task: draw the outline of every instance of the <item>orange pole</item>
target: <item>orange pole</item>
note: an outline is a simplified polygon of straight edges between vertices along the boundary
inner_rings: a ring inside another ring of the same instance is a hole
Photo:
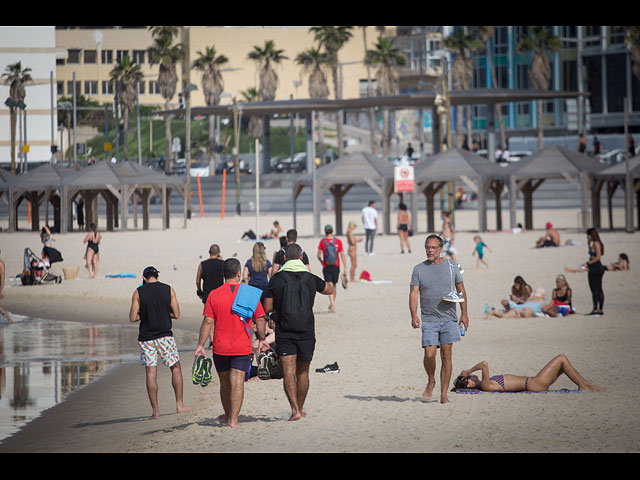
[[[199,200],[201,217],[203,217],[203,208],[202,197],[201,186],[200,175],[198,175],[197,178],[198,190],[199,196]]]
[[[223,171],[222,193],[222,203],[221,218],[224,219],[225,203],[226,182],[226,167]]]
[[[28,208],[28,222],[31,223],[31,202],[29,201],[27,202]]]

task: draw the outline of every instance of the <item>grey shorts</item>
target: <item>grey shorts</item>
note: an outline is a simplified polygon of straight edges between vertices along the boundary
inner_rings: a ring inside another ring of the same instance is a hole
[[[461,339],[459,327],[457,321],[428,322],[423,321],[421,326],[422,334],[422,347],[431,346],[436,346],[444,344],[451,344],[460,341]]]

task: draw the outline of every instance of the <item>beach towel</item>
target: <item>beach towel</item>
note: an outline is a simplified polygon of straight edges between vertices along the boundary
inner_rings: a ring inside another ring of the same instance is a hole
[[[245,284],[240,284],[236,296],[232,305],[232,312],[239,315],[244,324],[250,337],[252,332],[249,326],[244,319],[251,319],[261,298],[262,290]]]
[[[567,389],[551,390],[540,392],[523,391],[521,392],[485,392],[481,390],[477,389],[456,389],[454,393],[463,394],[479,394],[483,393],[498,394],[531,394],[538,393],[542,394],[551,393],[558,393],[562,394],[575,393],[582,393],[582,390],[571,390]]]
[[[108,274],[104,277],[109,278],[136,278],[136,274],[134,273],[124,273],[122,274]]]

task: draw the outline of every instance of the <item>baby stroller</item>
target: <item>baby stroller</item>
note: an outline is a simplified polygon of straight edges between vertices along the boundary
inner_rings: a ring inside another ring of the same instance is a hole
[[[22,284],[26,286],[31,285],[37,285],[49,283],[62,283],[62,277],[54,274],[49,271],[51,264],[57,261],[62,261],[62,257],[58,251],[49,247],[44,247],[55,252],[47,251],[43,252],[51,256],[42,259],[37,257],[29,248],[25,248],[23,258],[23,271],[21,275]]]

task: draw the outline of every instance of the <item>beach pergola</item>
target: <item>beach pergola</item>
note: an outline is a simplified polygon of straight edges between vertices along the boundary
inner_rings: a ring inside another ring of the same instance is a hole
[[[312,168],[315,153],[313,135],[313,112],[331,112],[351,110],[362,110],[370,108],[401,109],[431,109],[437,115],[436,99],[439,93],[435,91],[425,91],[419,93],[389,96],[364,97],[352,99],[309,99],[257,102],[239,104],[210,106],[191,106],[191,116],[205,116],[218,115],[229,116],[234,115],[236,107],[245,116],[257,116],[268,117],[278,114],[298,114],[306,117],[306,135],[308,171]],[[577,98],[584,94],[576,92],[503,89],[471,89],[469,90],[455,90],[450,92],[450,103],[452,107],[463,105],[486,105],[487,119],[487,147],[489,161],[493,161],[495,149],[495,107],[503,103],[570,98]],[[269,144],[268,122],[264,122],[265,128],[264,133],[263,164],[268,165]],[[184,116],[184,109],[162,111],[157,113],[164,116]],[[314,235],[319,236],[320,232],[317,223],[314,227]],[[319,212],[314,209],[314,218],[319,217]],[[434,129],[438,129],[438,124],[434,122]],[[434,139],[439,136],[434,131]]]
[[[603,169],[594,176],[594,187],[599,192],[603,185],[606,184],[607,188],[608,209],[609,221],[609,228],[613,230],[612,198],[618,187],[623,188],[625,195],[625,230],[628,232],[633,232],[635,228],[633,218],[634,202],[633,198],[635,192],[637,212],[637,223],[640,228],[640,157],[634,157]],[[593,226],[597,228],[601,227],[599,203],[598,204],[596,213],[596,205],[592,205],[593,213]]]
[[[515,200],[516,191],[520,190],[523,195],[525,222],[524,228],[533,229],[533,193],[546,179],[564,179],[579,190],[581,194],[581,203],[582,225],[585,229],[589,224],[588,212],[589,208],[589,196],[591,195],[592,205],[596,205],[599,212],[599,190],[592,188],[592,183],[595,175],[602,170],[603,166],[593,159],[560,145],[553,145],[538,151],[531,155],[520,160],[514,167],[510,177],[511,211],[511,222],[513,227],[515,222]]]
[[[318,202],[325,191],[329,191],[333,196],[335,204],[335,235],[343,235],[342,208],[342,199],[355,184],[367,184],[380,196],[382,203],[383,228],[386,235],[390,232],[390,196],[393,192],[393,165],[387,161],[365,152],[357,152],[345,156],[315,170],[315,178],[313,172],[300,176],[294,181],[293,204],[295,225],[297,199],[304,187],[313,187],[315,182],[316,187],[313,191],[314,202]],[[320,218],[318,214],[314,218],[314,231],[320,231]]]
[[[415,176],[417,190],[423,193],[426,200],[427,222],[427,232],[435,232],[434,215],[434,197],[448,181],[461,181],[478,196],[478,230],[482,232],[487,230],[486,211],[486,199],[491,190],[495,193],[497,222],[497,230],[502,229],[502,218],[501,195],[509,176],[508,168],[502,167],[485,158],[463,149],[454,148],[442,152],[416,165]]]
[[[72,231],[72,206],[78,197],[82,198],[86,209],[85,225],[98,222],[97,202],[100,196],[106,201],[106,230],[110,231],[117,227],[124,231],[128,229],[129,203],[133,201],[134,228],[137,228],[137,204],[142,203],[142,223],[144,231],[149,228],[149,206],[151,197],[154,192],[162,199],[162,209],[163,229],[168,228],[170,220],[169,209],[169,197],[174,189],[183,196],[185,206],[184,210],[185,220],[187,213],[187,203],[185,182],[176,177],[172,177],[154,171],[137,163],[129,162],[112,163],[108,161],[102,161],[81,170],[63,181],[63,202],[67,207],[68,216],[65,231]]]
[[[57,165],[46,164],[29,171],[25,174],[16,176],[10,179],[7,187],[9,211],[9,232],[17,231],[18,221],[18,208],[24,199],[30,202],[31,220],[31,231],[38,231],[40,227],[40,207],[44,201],[46,208],[45,220],[48,224],[49,205],[53,205],[53,230],[63,232],[64,220],[66,216],[65,205],[61,203],[59,194],[63,181],[75,173],[74,169]]]

